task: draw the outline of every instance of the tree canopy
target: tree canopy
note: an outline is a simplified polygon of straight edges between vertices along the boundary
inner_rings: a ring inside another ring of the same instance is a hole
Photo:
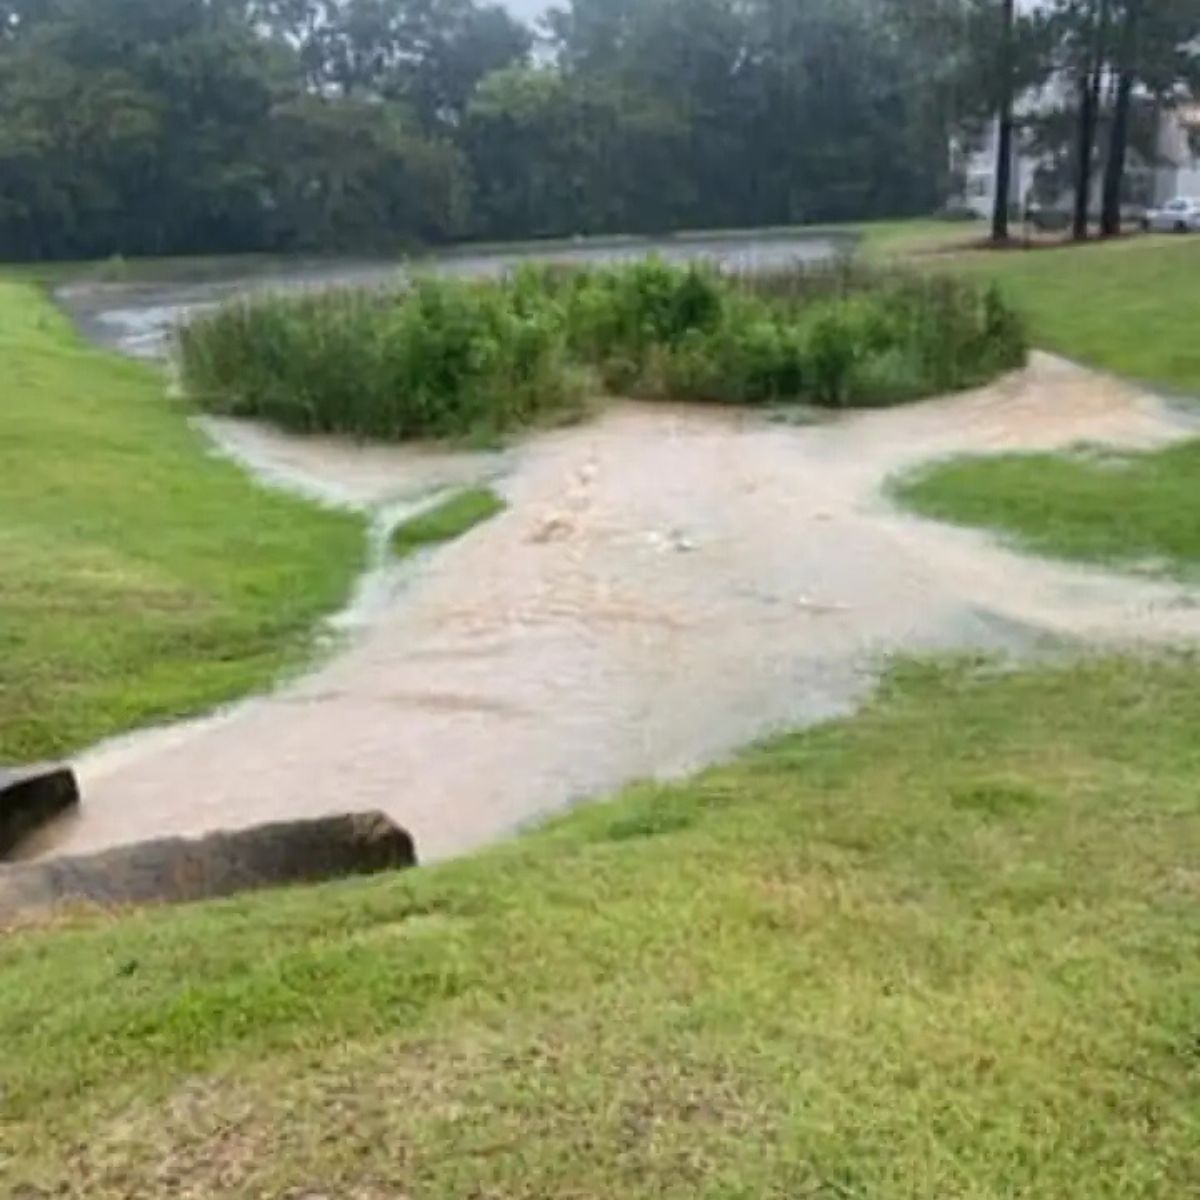
[[[944,192],[951,111],[932,81],[912,72],[922,37],[898,0],[566,0],[535,31],[487,0],[0,0],[0,256],[24,258],[401,244],[464,237],[508,237],[848,218],[929,210]]]

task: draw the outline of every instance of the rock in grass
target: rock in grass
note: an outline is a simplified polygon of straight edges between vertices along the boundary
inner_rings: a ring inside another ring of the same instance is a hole
[[[274,886],[315,882],[355,875],[364,875],[416,866],[417,859],[412,837],[381,813],[361,813],[304,821],[271,824],[231,833],[215,833],[196,840],[167,839],[126,846],[83,857],[55,859],[0,867],[0,922],[44,913],[66,904],[90,904],[104,907],[197,901]]]
[[[74,774],[68,767],[56,765],[19,768],[0,768],[0,858],[10,854],[22,840],[53,818],[79,803],[79,792]]]

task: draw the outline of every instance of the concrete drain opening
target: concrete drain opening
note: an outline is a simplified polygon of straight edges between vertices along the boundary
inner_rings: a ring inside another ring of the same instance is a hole
[[[240,831],[215,833],[196,839],[172,838],[118,847],[90,855],[0,865],[0,924],[38,917],[66,905],[94,905],[104,907],[191,902],[284,885],[318,882],[414,867],[418,861],[412,837],[382,813],[370,812],[264,825]]]
[[[79,788],[74,774],[69,768],[58,765],[43,765],[17,768],[0,767],[0,861],[12,854],[21,842],[46,824],[79,805]]]

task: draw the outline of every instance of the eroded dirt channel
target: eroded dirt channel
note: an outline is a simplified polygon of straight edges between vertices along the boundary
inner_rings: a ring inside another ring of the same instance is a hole
[[[1197,597],[1181,585],[1036,560],[1006,550],[987,537],[898,514],[883,495],[893,473],[947,453],[1062,447],[1087,440],[1129,447],[1150,447],[1196,433],[1193,423],[1154,397],[1040,354],[1027,371],[979,392],[898,409],[793,426],[757,413],[617,403],[589,424],[532,438],[502,455],[471,455],[294,438],[259,426],[208,421],[214,441],[266,478],[376,513],[377,526],[441,488],[490,478],[510,502],[508,512],[412,566],[373,571],[344,625],[342,647],[305,677],[211,718],[144,733],[99,747],[78,761],[85,802],[77,817],[48,831],[34,852],[84,852],[127,841],[349,810],[382,809],[411,831],[426,860],[466,851],[580,799],[609,791],[634,778],[685,773],[767,733],[848,711],[863,700],[892,654],[971,649],[1020,650],[1060,639],[1098,643],[1175,642],[1200,636]]]

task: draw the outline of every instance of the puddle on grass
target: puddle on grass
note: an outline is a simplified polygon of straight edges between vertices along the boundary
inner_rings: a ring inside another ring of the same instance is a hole
[[[349,631],[339,652],[304,678],[208,719],[120,739],[83,756],[78,764],[86,801],[77,817],[50,830],[35,850],[74,853],[132,840],[352,810],[381,809],[412,832],[426,861],[469,850],[583,798],[608,792],[635,778],[681,776],[773,731],[852,711],[868,694],[889,655],[971,649],[1020,650],[1047,638],[1168,643],[1200,636],[1200,611],[1184,587],[1022,557],[983,536],[898,514],[882,496],[890,475],[942,454],[1067,446],[1084,439],[1134,448],[1160,445],[1195,431],[1154,398],[1042,355],[1026,372],[977,393],[796,427],[755,412],[663,405],[614,404],[592,423],[535,436],[502,455],[476,455],[300,438],[230,421],[207,423],[215,440],[265,477],[374,512],[378,557],[389,520],[441,489],[490,479],[510,502],[507,511],[403,570],[378,563],[342,624]]]

